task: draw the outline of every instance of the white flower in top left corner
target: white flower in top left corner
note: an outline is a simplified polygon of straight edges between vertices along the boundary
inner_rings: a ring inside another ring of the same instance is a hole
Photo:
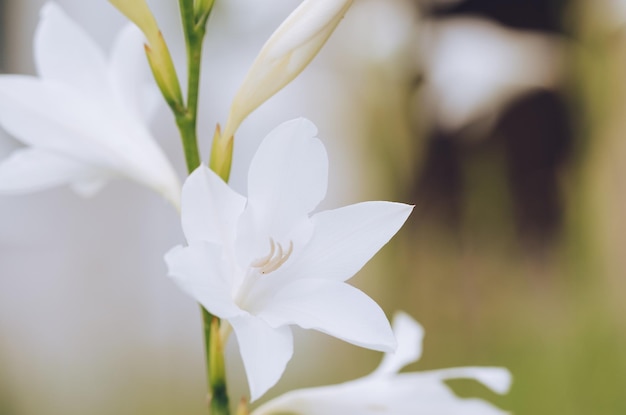
[[[180,196],[180,185],[175,172],[166,156],[154,140],[147,126],[149,115],[155,110],[158,96],[146,81],[147,66],[143,48],[143,36],[135,26],[128,25],[119,33],[108,60],[92,39],[52,1],[43,6],[34,40],[34,56],[38,77],[22,75],[0,75],[0,125],[27,147],[18,150],[0,164],[0,194],[18,194],[69,184],[80,194],[87,195],[95,193],[111,178],[120,176],[131,179],[155,190],[178,207]]]

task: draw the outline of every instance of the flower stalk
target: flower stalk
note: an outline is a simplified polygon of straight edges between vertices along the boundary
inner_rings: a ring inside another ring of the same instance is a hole
[[[202,50],[207,22],[214,4],[214,0],[180,0],[179,4],[182,20],[187,56],[188,83],[186,104],[183,111],[175,112],[176,122],[181,135],[188,172],[191,174],[201,163],[197,142],[197,120]],[[222,340],[219,334],[219,320],[201,306],[203,324],[209,404],[209,414],[214,415],[230,415],[229,403],[226,386]]]
[[[197,141],[197,120],[201,63],[203,42],[206,31],[206,25],[214,4],[214,0],[180,0],[179,4],[185,38],[187,61],[187,93],[186,102],[182,97],[180,86],[169,51],[155,20],[145,1],[141,0],[128,1],[110,0],[114,5],[143,31],[148,41],[146,52],[155,79],[165,99],[173,112],[181,137],[187,169],[190,175],[201,163]],[[223,346],[219,333],[219,320],[201,306],[205,346],[206,365],[210,415],[230,415],[225,378],[223,355]]]
[[[180,0],[179,4],[183,25],[187,56],[188,79],[187,98],[186,104],[183,110],[175,113],[176,121],[182,138],[186,162],[189,174],[201,164],[197,143],[197,118],[202,51],[203,42],[206,31],[206,24],[214,3],[213,0],[202,0],[198,1],[190,0]]]

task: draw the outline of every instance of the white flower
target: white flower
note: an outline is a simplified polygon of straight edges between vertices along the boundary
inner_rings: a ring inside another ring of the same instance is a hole
[[[243,120],[255,109],[298,76],[317,54],[331,35],[351,5],[353,0],[304,0],[300,6],[292,12],[267,41],[252,65],[233,101],[225,128],[222,135],[227,141],[233,135]]]
[[[362,347],[389,351],[395,347],[395,340],[385,315],[375,302],[359,290],[345,283],[398,231],[412,210],[410,205],[388,202],[367,202],[309,215],[323,198],[327,189],[327,156],[323,144],[316,138],[317,128],[308,120],[296,119],[280,125],[264,139],[251,163],[248,179],[248,198],[236,193],[214,173],[205,167],[198,168],[184,183],[182,195],[182,225],[189,246],[176,246],[165,257],[170,273],[181,288],[213,314],[228,321],[234,330],[248,377],[252,401],[257,399],[278,381],[292,355],[293,342],[290,324],[321,331]]]
[[[482,120],[492,121],[502,106],[521,94],[533,89],[553,88],[559,84],[561,78],[565,43],[559,37],[506,28],[489,20],[477,18],[460,17],[440,20],[430,23],[424,58],[428,92],[432,101],[427,104],[434,110],[434,116],[439,125],[451,131],[457,130],[471,123]]]
[[[9,194],[35,191],[59,185],[70,184],[81,194],[93,194],[112,177],[123,176],[155,189],[175,205],[179,204],[180,184],[170,163],[149,132],[147,125],[148,114],[156,108],[157,96],[144,80],[147,67],[143,50],[143,35],[134,27],[129,25],[122,30],[116,39],[109,61],[91,38],[54,3],[50,2],[43,6],[34,42],[34,53],[38,77],[19,75],[0,75],[0,125],[28,147],[16,151],[7,159],[0,163],[0,193]]]
[[[480,399],[463,399],[456,396],[443,382],[447,379],[462,378],[475,379],[496,392],[502,394],[506,393],[510,387],[511,381],[510,373],[506,369],[491,367],[468,367],[409,373],[397,374],[401,368],[419,359],[421,355],[423,332],[422,327],[407,314],[399,313],[394,318],[393,327],[398,343],[398,347],[395,353],[387,353],[378,368],[368,376],[342,384],[291,391],[259,407],[251,415],[275,415],[282,414],[305,415],[343,415],[347,414],[370,415],[502,415],[507,413]]]

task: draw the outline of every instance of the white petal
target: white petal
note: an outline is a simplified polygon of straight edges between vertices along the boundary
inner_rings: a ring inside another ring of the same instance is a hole
[[[92,175],[85,178],[81,178],[74,180],[71,187],[78,194],[84,197],[92,197],[102,189],[112,177],[112,175],[102,174],[97,175]]]
[[[232,300],[229,279],[229,273],[233,271],[224,263],[220,247],[206,243],[198,242],[186,247],[178,246],[169,251],[165,256],[165,261],[168,267],[168,273],[182,290],[201,304],[211,313],[221,318],[228,318],[243,313]]]
[[[263,304],[259,303],[258,308],[254,312],[274,327],[291,324],[295,324],[306,329],[314,329],[359,346],[381,351],[392,351],[396,346],[396,342],[385,314],[377,304],[369,297],[359,290],[347,284],[337,281],[305,279],[296,281],[284,287],[273,296],[267,299]]]
[[[114,164],[109,160],[116,160],[120,158],[115,152],[109,151],[99,144],[102,133],[106,136],[110,127],[96,105],[61,85],[47,83],[32,77],[16,75],[0,75],[0,123],[11,134],[26,144],[54,151],[91,164],[109,165]]]
[[[378,368],[371,374],[374,376],[381,376],[393,374],[398,372],[405,366],[416,361],[420,358],[422,351],[422,344],[424,333],[423,327],[407,314],[399,311],[394,317],[392,324],[392,328],[398,344],[398,346],[394,353],[386,353]]]
[[[308,215],[324,197],[327,189],[328,161],[325,149],[320,140],[316,138],[317,129],[310,121],[301,118],[283,123],[271,132],[262,142],[251,163],[248,179],[248,204],[241,227],[242,234],[238,235],[241,250],[246,253],[246,260],[260,257],[266,254],[269,237],[285,244],[294,239],[292,232],[304,223],[308,223]]]
[[[15,75],[0,76],[0,124],[11,134],[26,144],[57,153],[99,169],[113,171],[153,188],[177,205],[180,198],[180,186],[173,168],[144,125],[140,123],[117,118],[117,113],[106,110],[99,102],[56,83],[48,83],[32,77]]]
[[[199,167],[188,177],[183,186],[182,203],[182,227],[188,242],[203,241],[211,242],[222,246],[230,251],[234,241],[237,222],[245,207],[246,199],[233,190],[211,170],[204,165]]]
[[[35,60],[39,75],[44,79],[50,81],[56,81],[72,87],[89,95],[106,96],[107,83],[105,58],[101,50],[82,28],[66,15],[64,11],[54,2],[48,2],[42,8],[40,14],[40,21],[35,34],[34,44]]]
[[[493,415],[505,415],[505,412],[484,401],[476,399],[463,399],[458,397],[440,381],[423,377],[419,372],[387,377],[370,377],[336,385],[291,391],[263,405],[253,412],[252,415],[276,415],[286,413],[292,413],[300,415],[343,415],[347,414],[370,415]]]
[[[413,414],[462,415],[505,415],[507,412],[501,410],[489,403],[479,399],[467,399],[458,397],[442,382],[424,373],[417,372],[401,374],[388,379],[382,378],[370,378],[379,379],[378,388],[384,390],[390,410],[389,414]],[[379,399],[384,398],[379,394]]]
[[[229,320],[238,341],[240,351],[248,378],[251,397],[251,401],[258,399],[270,388],[276,384],[282,375],[293,353],[293,337],[289,327],[273,328],[257,317],[249,315],[244,315]]]
[[[311,218],[315,227],[315,231],[311,240],[303,252],[289,265],[289,269],[300,278],[324,278],[342,281],[349,279],[357,272],[383,247],[405,222],[412,210],[412,206],[399,203],[374,201],[356,204],[333,210],[326,211],[316,214]]]
[[[267,135],[260,145],[250,165],[248,180],[248,196],[250,203],[255,205],[258,214],[265,218],[273,219],[280,214],[272,212],[275,207],[279,209],[289,216],[308,215],[326,195],[328,176],[328,161],[325,148],[317,137],[317,129],[313,123],[306,119],[300,118],[283,123]],[[291,222],[291,218],[284,218],[285,223]]]
[[[155,84],[149,81],[149,68],[144,50],[145,38],[141,31],[133,24],[129,23],[117,35],[111,54],[109,69],[112,84],[118,97],[119,103],[127,108],[135,119],[150,119],[162,99]]]
[[[500,394],[504,394],[508,392],[512,383],[512,377],[510,373],[507,369],[498,367],[461,367],[457,368],[451,368],[425,372],[421,372],[425,376],[430,376],[442,379],[459,379],[457,378],[473,379],[483,384],[495,392]]]
[[[0,162],[0,194],[16,194],[37,191],[73,182],[82,177],[87,177],[95,172],[90,167],[83,164],[44,150],[30,149],[20,149],[11,154],[8,158]]]

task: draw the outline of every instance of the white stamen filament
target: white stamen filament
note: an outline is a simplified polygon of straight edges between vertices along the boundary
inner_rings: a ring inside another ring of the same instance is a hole
[[[261,274],[267,274],[276,270],[288,260],[293,251],[293,242],[289,240],[289,247],[286,253],[280,243],[277,243],[270,237],[270,253],[266,256],[254,261],[249,265],[254,268],[258,268]]]
[[[272,237],[271,239],[270,237],[270,251],[268,255],[264,257],[258,259],[254,261],[250,264],[252,268],[257,268],[265,266],[272,258],[274,256],[276,244]]]

